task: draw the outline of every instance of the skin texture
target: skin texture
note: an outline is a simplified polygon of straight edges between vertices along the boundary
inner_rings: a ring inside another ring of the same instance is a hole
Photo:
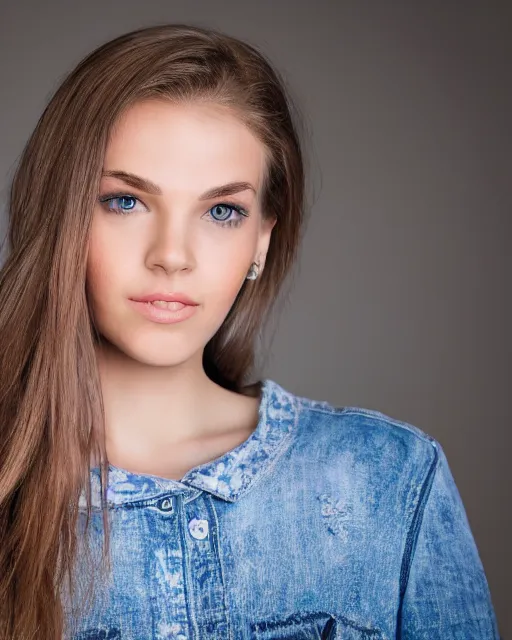
[[[96,349],[105,407],[107,452],[111,464],[133,471],[178,479],[190,468],[219,456],[245,440],[257,424],[259,399],[245,397],[223,389],[208,379],[201,364],[204,347],[223,322],[245,280],[252,261],[260,262],[262,272],[274,222],[262,218],[259,194],[265,166],[265,148],[234,113],[214,104],[196,103],[176,105],[160,100],[144,100],[126,110],[115,126],[105,154],[103,171],[126,171],[158,184],[162,194],[151,194],[116,177],[103,177],[94,212],[88,251],[87,284],[95,320],[106,343]],[[131,306],[127,299],[154,292],[184,293],[200,304],[193,317],[177,324],[158,324],[147,319]],[[199,199],[208,189],[236,181],[248,182],[255,187],[229,196]],[[239,205],[250,215],[243,217],[233,208],[214,209],[225,202]],[[217,219],[242,219],[239,226],[222,226]],[[100,199],[111,194],[128,196],[101,203]]]

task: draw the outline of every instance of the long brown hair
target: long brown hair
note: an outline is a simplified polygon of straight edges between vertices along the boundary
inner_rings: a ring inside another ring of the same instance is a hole
[[[71,582],[77,550],[78,501],[82,490],[86,490],[89,519],[91,493],[89,468],[92,454],[100,461],[105,549],[109,549],[106,492],[108,463],[104,441],[104,413],[94,346],[98,337],[91,314],[86,285],[88,235],[100,181],[103,158],[110,134],[120,113],[136,101],[154,97],[173,101],[208,100],[231,108],[265,145],[268,157],[262,197],[263,215],[277,218],[262,275],[255,281],[246,281],[219,331],[205,347],[203,363],[208,376],[222,386],[244,394],[244,384],[254,364],[254,342],[296,257],[304,219],[304,167],[298,114],[282,79],[257,48],[216,31],[176,23],[139,29],[107,42],[83,59],[56,90],[27,143],[13,177],[9,198],[8,257],[0,272],[0,639],[5,640],[60,640],[66,626],[61,587]]]

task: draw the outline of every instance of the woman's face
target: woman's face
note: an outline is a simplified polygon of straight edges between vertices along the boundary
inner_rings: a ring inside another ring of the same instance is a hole
[[[104,173],[124,172],[138,178],[103,175],[94,214],[90,238],[87,269],[87,286],[95,322],[101,334],[125,354],[144,363],[168,366],[182,363],[195,356],[199,360],[205,345],[219,329],[244,282],[252,261],[263,265],[274,221],[263,221],[260,202],[260,190],[265,164],[264,146],[234,115],[218,106],[201,104],[174,105],[160,100],[146,100],[133,106],[122,115],[113,131],[104,159]],[[131,300],[152,293],[184,294],[199,304],[190,318],[170,324],[158,323],[147,318]],[[232,183],[244,183],[234,187],[229,194],[219,195],[208,192]]]

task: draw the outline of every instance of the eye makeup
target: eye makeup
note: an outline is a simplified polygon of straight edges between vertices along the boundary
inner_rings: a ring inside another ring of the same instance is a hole
[[[210,221],[219,226],[224,227],[239,227],[249,215],[249,211],[243,207],[233,202],[219,202],[210,208],[205,214],[209,214]],[[114,193],[109,193],[99,196],[98,200],[103,208],[106,212],[125,217],[135,212],[134,207],[113,209],[110,205],[117,201],[124,201],[126,207],[126,201],[139,202],[143,204],[141,200],[135,196],[124,192],[118,192]],[[220,213],[223,209],[228,211],[227,215]],[[233,212],[236,214],[234,217]],[[221,216],[220,218],[215,216]]]

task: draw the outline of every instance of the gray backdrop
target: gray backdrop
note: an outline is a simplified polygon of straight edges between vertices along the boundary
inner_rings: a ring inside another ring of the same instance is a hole
[[[306,120],[312,191],[312,213],[297,270],[279,317],[265,332],[269,355],[261,363],[261,372],[297,394],[333,402],[377,409],[418,426],[442,442],[461,494],[484,565],[503,638],[512,638],[510,607],[510,525],[511,317],[511,112],[512,12],[509,2],[448,0],[423,2],[258,0],[140,1],[37,2],[0,0],[0,84],[2,93],[0,127],[0,184],[4,209],[7,186],[18,157],[49,96],[65,74],[92,48],[126,31],[160,22],[178,21],[219,28],[262,47],[285,76]],[[0,219],[5,230],[5,211]]]

